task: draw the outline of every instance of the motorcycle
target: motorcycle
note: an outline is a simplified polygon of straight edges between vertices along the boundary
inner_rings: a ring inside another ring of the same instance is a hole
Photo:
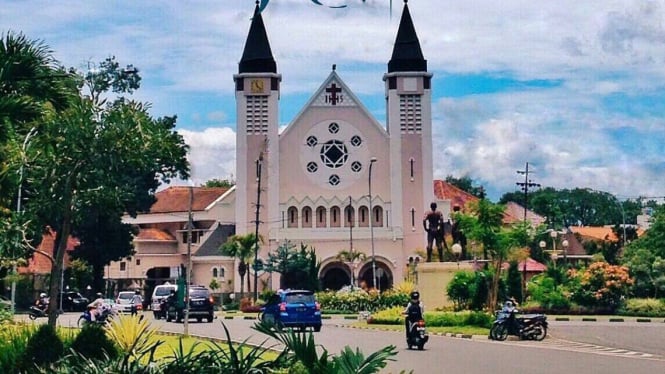
[[[423,350],[426,342],[428,341],[429,337],[426,331],[425,322],[423,319],[416,321],[407,321],[408,326],[407,345],[410,350],[412,347],[416,347],[420,350]]]
[[[489,338],[494,340],[503,341],[507,339],[508,335],[518,336],[522,340],[532,340],[541,341],[546,338],[548,325],[546,314],[530,314],[517,316],[519,312],[517,309],[507,310],[504,309],[497,312],[497,317],[490,330]]]
[[[28,312],[28,316],[31,320],[35,320],[40,317],[47,317],[48,315],[47,313],[48,307],[47,307],[43,309],[34,305],[30,307]]]
[[[82,314],[79,318],[77,322],[77,327],[82,328],[88,324],[97,324],[102,325],[106,323],[109,318],[113,315],[113,310],[109,307],[102,307],[100,312],[93,321],[92,316],[92,310],[96,308],[88,307]]]

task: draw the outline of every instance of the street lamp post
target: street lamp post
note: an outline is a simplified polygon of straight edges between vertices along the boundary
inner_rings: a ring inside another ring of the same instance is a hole
[[[373,165],[377,160],[375,156],[370,159],[368,182],[369,186],[369,220],[370,236],[372,259],[372,266],[373,282],[375,287],[380,291],[380,287],[377,281],[376,272],[375,250],[374,245],[373,219],[372,194],[372,169]]]
[[[564,239],[562,242],[563,251],[564,261],[564,265],[566,268],[567,269],[568,267],[567,252],[569,244],[568,240]]]

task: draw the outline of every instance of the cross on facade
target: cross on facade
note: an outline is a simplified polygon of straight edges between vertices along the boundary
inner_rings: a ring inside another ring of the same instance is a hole
[[[335,105],[339,102],[343,102],[343,96],[337,94],[342,92],[342,90],[339,86],[338,88],[335,83],[332,83],[330,87],[325,89],[326,93],[329,93],[329,95],[326,95],[326,102],[332,103],[331,104],[331,105]]]

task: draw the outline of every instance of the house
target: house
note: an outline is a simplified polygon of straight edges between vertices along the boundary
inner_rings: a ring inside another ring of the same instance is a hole
[[[105,278],[113,284],[116,290],[143,288],[148,296],[156,285],[168,282],[175,282],[180,275],[185,275],[184,270],[188,268],[188,261],[190,256],[192,263],[191,283],[209,286],[213,278],[220,287],[219,292],[228,292],[233,286],[234,259],[220,254],[219,248],[229,237],[235,233],[234,212],[235,187],[225,188],[217,188],[172,186],[155,194],[156,201],[148,212],[138,214],[136,217],[124,216],[123,222],[135,225],[139,231],[133,241],[135,253],[130,257],[111,263],[105,271]],[[189,225],[191,211],[191,226]]]

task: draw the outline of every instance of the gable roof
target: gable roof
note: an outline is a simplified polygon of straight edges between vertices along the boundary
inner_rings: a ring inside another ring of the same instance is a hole
[[[524,212],[524,207],[516,203],[511,201],[506,204],[504,213],[503,222],[507,224],[517,223],[525,220]],[[545,222],[545,218],[528,209],[526,211],[526,219],[534,226],[539,226]]]
[[[204,211],[213,203],[223,196],[234,187],[227,188],[225,187],[199,187],[177,186],[172,186],[155,194],[156,201],[151,207],[149,213],[162,213],[185,212],[189,210],[190,202],[190,188],[192,193],[192,211]]]
[[[336,72],[334,65],[333,70],[314,93],[308,101],[285,129],[280,133],[280,137],[286,136],[305,113],[312,107],[330,107],[330,104],[326,103],[326,97],[331,95],[326,91],[332,88],[336,89],[339,95],[345,98],[336,102],[333,106],[342,107],[351,107],[358,108],[380,133],[382,135],[387,138],[388,134],[384,127],[382,127],[371,113],[363,104],[360,100],[349,88]]]
[[[465,207],[469,202],[477,202],[479,198],[443,180],[434,180],[434,193],[436,198],[440,200],[451,200],[451,207],[459,206],[463,212]]]
[[[199,248],[193,255],[198,257],[207,256],[221,256],[220,246],[227,241],[228,237],[235,234],[235,225],[217,225],[205,242],[201,244]]]

